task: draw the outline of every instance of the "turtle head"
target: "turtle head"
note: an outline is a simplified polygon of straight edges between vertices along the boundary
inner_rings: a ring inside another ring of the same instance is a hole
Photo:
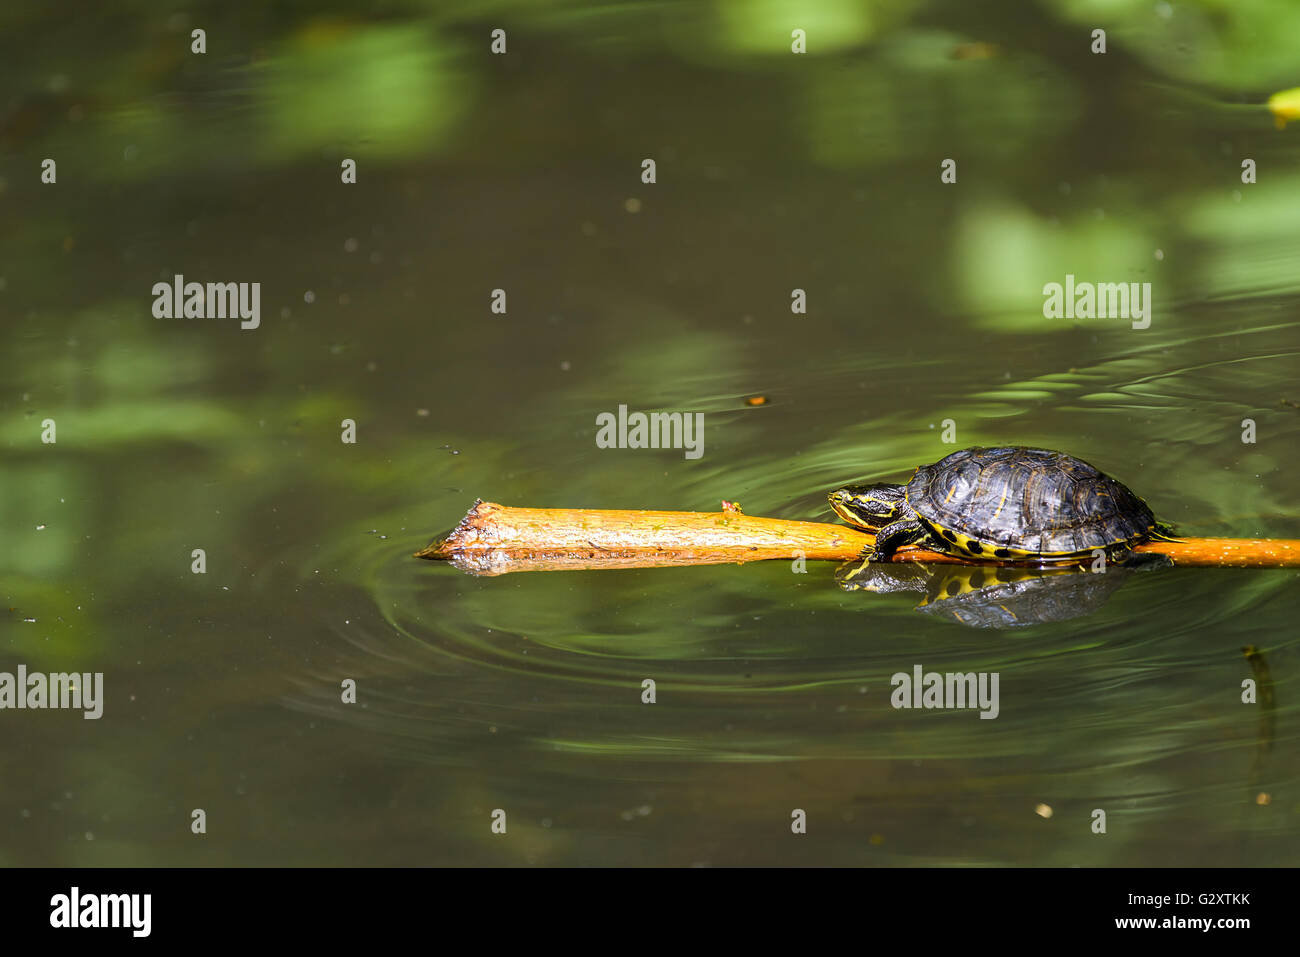
[[[829,493],[828,498],[832,508],[844,521],[856,526],[866,528],[878,528],[888,524],[900,516],[905,508],[904,487],[892,484],[845,485]]]

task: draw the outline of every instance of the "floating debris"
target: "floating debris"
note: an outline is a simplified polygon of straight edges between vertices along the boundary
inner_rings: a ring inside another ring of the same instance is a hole
[[[1300,87],[1273,94],[1268,101],[1268,108],[1274,114],[1276,128],[1280,130],[1285,128],[1287,122],[1293,120],[1300,119]]]
[[[980,41],[958,43],[949,53],[951,59],[960,60],[982,60],[995,58],[1001,53],[1000,47],[996,44]]]

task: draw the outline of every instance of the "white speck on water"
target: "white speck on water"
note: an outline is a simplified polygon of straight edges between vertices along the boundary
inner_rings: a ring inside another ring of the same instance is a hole
[[[44,524],[40,524],[36,526],[36,530],[44,530],[47,526]]]
[[[355,252],[359,245],[358,240],[354,237],[349,237],[344,244],[344,248],[346,252],[351,253]]]
[[[314,303],[315,299],[315,293],[311,290],[307,290],[304,294],[303,298],[305,303],[310,304]]]

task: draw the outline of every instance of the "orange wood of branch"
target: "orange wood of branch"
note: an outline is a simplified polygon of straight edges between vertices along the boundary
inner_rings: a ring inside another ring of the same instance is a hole
[[[416,553],[416,557],[448,561],[477,574],[491,575],[513,571],[707,564],[775,559],[852,560],[875,541],[871,534],[845,525],[807,522],[749,516],[734,512],[703,513],[666,511],[516,508],[478,501],[446,539]],[[1178,565],[1257,567],[1300,567],[1300,540],[1193,539],[1170,542],[1149,542],[1136,550],[1166,554]],[[908,545],[891,557],[894,562],[968,563],[961,559]]]

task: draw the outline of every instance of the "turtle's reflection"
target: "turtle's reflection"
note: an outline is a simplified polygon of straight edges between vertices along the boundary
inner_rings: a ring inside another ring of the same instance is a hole
[[[1043,566],[946,565],[935,568],[913,563],[846,562],[836,570],[835,579],[843,590],[882,593],[905,591],[921,592],[925,596],[915,610],[977,628],[1006,629],[1075,618],[1097,611],[1137,568],[1112,564],[1102,573],[1076,564]]]

